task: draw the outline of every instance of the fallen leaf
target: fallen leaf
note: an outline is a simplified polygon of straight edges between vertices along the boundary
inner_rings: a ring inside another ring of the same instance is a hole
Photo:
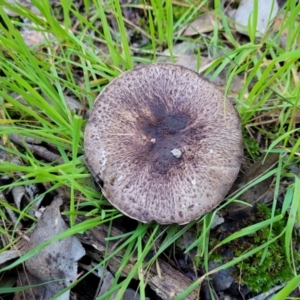
[[[40,31],[35,30],[28,28],[23,28],[23,31],[22,29],[21,34],[25,42],[28,47],[33,47],[45,42],[48,38],[48,40],[53,40],[54,42],[54,36],[50,34],[40,32]]]
[[[212,32],[217,25],[220,30],[222,26],[218,19],[217,21],[216,18],[216,14],[211,11],[201,15],[185,28],[182,34],[184,36],[188,36],[199,35],[197,34]]]
[[[41,283],[39,279],[29,274],[22,271],[18,273],[17,286],[19,287],[23,287],[35,285],[39,285],[40,286],[34,287],[36,288],[27,289],[23,291],[15,293],[13,300],[28,300],[45,299],[49,299],[49,298],[46,292],[46,287],[38,284],[42,284]]]
[[[5,251],[1,253],[0,254],[0,265],[12,259],[19,257],[19,252],[15,250],[8,250],[6,251]]]
[[[278,5],[276,0],[266,0],[264,1],[258,1],[258,12],[255,37],[259,37],[266,33],[278,11]],[[243,0],[236,11],[235,16],[235,22],[236,22],[235,26],[237,31],[243,34],[249,35],[248,28],[248,24],[253,16],[254,0]]]
[[[71,235],[70,237],[56,241],[47,246],[25,262],[25,265],[30,274],[39,279],[39,283],[46,283],[46,299],[49,299],[66,287],[70,285],[77,275],[77,262],[85,253],[85,251],[78,239]],[[27,249],[28,251],[49,240],[67,230],[68,228],[61,216],[59,208],[62,204],[62,200],[61,197],[56,197],[53,201],[50,206],[45,209],[36,227],[31,236]],[[59,299],[69,299],[69,290],[64,294],[64,297]],[[51,283],[47,283],[48,281],[59,280]]]

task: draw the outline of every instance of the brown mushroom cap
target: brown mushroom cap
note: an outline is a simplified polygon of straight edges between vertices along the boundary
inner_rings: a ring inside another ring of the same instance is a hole
[[[126,215],[143,222],[155,221],[162,224],[176,223],[184,224],[196,219],[215,208],[224,198],[232,185],[238,173],[242,157],[242,137],[239,117],[234,107],[214,85],[190,70],[174,64],[163,63],[144,66],[124,73],[107,85],[97,98],[86,127],[84,144],[87,164],[96,181],[100,183],[103,193],[115,207]]]

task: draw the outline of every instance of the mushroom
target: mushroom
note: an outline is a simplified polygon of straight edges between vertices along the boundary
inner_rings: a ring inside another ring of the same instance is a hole
[[[145,223],[155,221],[161,224],[179,223],[184,224],[196,219],[215,208],[225,197],[237,176],[240,166],[243,152],[240,119],[234,107],[215,86],[195,72],[181,66],[167,63],[143,66],[124,73],[107,85],[97,98],[86,127],[84,137],[85,161],[95,180],[99,184],[104,195],[110,203],[127,216]]]

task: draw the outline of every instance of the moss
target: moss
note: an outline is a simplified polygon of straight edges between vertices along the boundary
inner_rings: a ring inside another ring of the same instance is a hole
[[[272,287],[289,280],[293,278],[293,274],[292,267],[288,264],[285,253],[284,242],[284,236],[278,239],[274,243],[270,244],[265,254],[264,250],[260,251],[248,258],[237,264],[235,269],[232,275],[237,283],[241,285],[247,285],[252,293],[262,293],[267,291]],[[226,245],[226,249],[220,249],[219,252],[214,253],[212,257],[214,261],[220,261],[220,253],[224,253],[229,248],[232,252],[233,256],[237,257],[265,243],[271,238],[278,236],[284,229],[286,225],[286,219],[281,220],[281,221],[274,223],[271,231],[270,227],[266,227],[252,234],[235,240]],[[249,218],[253,223],[255,219],[261,221],[271,218],[271,209],[264,204],[260,204],[255,215]],[[299,270],[299,253],[295,250],[293,254],[294,262],[296,269]],[[252,224],[243,224],[245,227]],[[280,214],[279,210],[276,214]],[[236,226],[234,230],[238,230]],[[261,258],[265,255],[264,259]],[[295,239],[299,239],[297,236]]]
[[[249,287],[252,292],[260,293],[269,290],[271,287],[287,281],[294,277],[291,266],[287,263],[284,246],[284,238],[279,238],[275,243],[270,244],[267,251],[264,259],[262,260],[264,250],[258,252],[254,255],[243,261],[237,265],[238,270],[236,277],[238,276],[241,281]],[[268,237],[272,238],[279,235],[283,230],[285,226],[285,220],[282,220],[273,224],[272,232],[270,232],[270,228],[268,227],[258,231],[254,234],[249,236],[250,240],[252,239],[253,247],[260,245],[268,241]],[[271,217],[271,209],[261,203],[258,207],[258,215],[265,220]],[[296,250],[293,252],[294,258],[298,268],[299,266],[299,255]]]
[[[246,147],[248,153],[246,153],[248,157],[253,159],[256,160],[260,157],[261,153],[260,152],[260,147],[256,140],[251,137],[245,128],[243,128],[242,132],[244,143]]]

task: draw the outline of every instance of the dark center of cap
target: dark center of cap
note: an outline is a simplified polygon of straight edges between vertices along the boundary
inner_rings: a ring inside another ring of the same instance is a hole
[[[155,121],[145,120],[142,123],[142,130],[149,142],[147,145],[146,154],[151,163],[151,171],[161,174],[167,174],[171,168],[177,167],[182,163],[183,155],[182,147],[184,144],[184,136],[183,131],[186,127],[189,121],[189,116],[182,113],[175,113],[163,114],[160,110],[159,117],[155,116]]]

